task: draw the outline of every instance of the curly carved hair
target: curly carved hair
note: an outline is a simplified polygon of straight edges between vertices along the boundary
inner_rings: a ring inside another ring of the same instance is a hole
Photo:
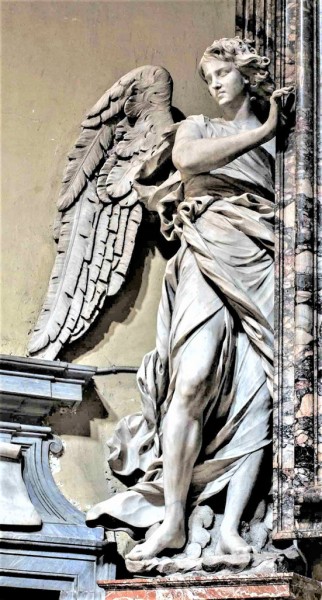
[[[250,96],[254,103],[262,105],[267,103],[275,88],[274,83],[269,73],[268,68],[270,61],[266,56],[260,56],[253,47],[248,39],[243,40],[237,36],[233,38],[223,38],[219,40],[215,40],[205,51],[200,62],[198,71],[205,82],[203,67],[205,63],[215,58],[225,61],[230,61],[234,63],[236,67],[248,82]]]

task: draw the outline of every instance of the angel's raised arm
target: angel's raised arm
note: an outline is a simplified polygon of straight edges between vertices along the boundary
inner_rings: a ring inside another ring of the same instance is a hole
[[[240,156],[256,147],[265,143],[273,138],[275,134],[278,120],[278,115],[280,106],[278,102],[282,95],[286,95],[290,92],[290,88],[284,88],[281,90],[277,90],[272,94],[270,112],[266,122],[253,129],[246,129],[234,135],[222,137],[204,138],[197,124],[192,120],[188,119],[180,125],[177,132],[172,156],[173,162],[177,169],[184,175],[190,175],[204,173],[222,167]]]
[[[234,135],[221,137],[203,138],[197,125],[187,119],[179,128],[177,133],[172,156],[173,162],[177,169],[184,175],[193,175],[208,172],[221,167],[232,161],[241,155],[262,144],[271,139],[268,135],[264,125],[251,130],[246,130]]]

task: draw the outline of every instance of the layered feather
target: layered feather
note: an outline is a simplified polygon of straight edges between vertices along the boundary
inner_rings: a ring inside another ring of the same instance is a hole
[[[104,158],[105,153],[109,147],[113,137],[113,128],[103,124],[99,130],[93,129],[84,129],[77,141],[73,150],[69,155],[69,161],[64,172],[63,183],[60,195],[58,199],[58,209],[61,211],[65,210],[77,199],[91,177]]]
[[[82,195],[78,203],[76,203],[63,215],[56,258],[53,269],[46,298],[29,344],[29,352],[33,354],[55,341],[63,328],[70,309],[72,299],[75,295],[86,252],[96,213],[99,207],[95,188],[93,183],[89,183],[86,190]]]
[[[58,204],[60,218],[56,219],[55,236],[58,241],[57,254],[45,300],[29,344],[29,353],[53,360],[64,345],[83,335],[100,312],[106,298],[118,293],[127,274],[142,213],[139,196],[133,185],[147,163],[150,176],[152,163],[157,168],[164,158],[169,156],[169,150],[164,151],[162,134],[173,122],[171,111],[172,82],[168,72],[159,67],[148,66],[131,71],[107,91],[87,114],[82,124],[82,131],[73,149],[69,154]]]

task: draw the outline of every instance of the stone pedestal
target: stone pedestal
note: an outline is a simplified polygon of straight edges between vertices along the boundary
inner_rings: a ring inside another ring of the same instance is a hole
[[[97,586],[96,579],[103,577],[115,577],[116,569],[115,563],[116,549],[115,544],[105,542],[103,527],[88,528],[85,522],[85,515],[68,501],[61,493],[52,476],[49,457],[59,456],[63,450],[62,441],[52,433],[51,428],[40,424],[51,411],[61,406],[74,407],[81,403],[84,388],[95,372],[95,368],[42,360],[0,356],[0,387],[1,401],[0,416],[7,421],[0,421],[0,526],[1,530],[0,551],[0,597],[7,593],[15,597],[23,596],[32,590],[36,597],[49,598],[56,592],[60,600],[102,600],[105,592]]]
[[[99,581],[98,585],[105,589],[105,600],[208,600],[223,599],[227,600],[244,599],[258,599],[267,600],[272,598],[278,600],[322,600],[322,585],[315,581],[292,573],[272,575],[259,575],[255,576],[247,575],[218,576],[179,578],[174,576],[161,578],[121,580],[109,581]]]

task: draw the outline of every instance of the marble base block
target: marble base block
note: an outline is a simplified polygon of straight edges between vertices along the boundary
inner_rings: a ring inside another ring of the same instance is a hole
[[[281,574],[271,575],[242,575],[197,577],[182,577],[174,576],[170,577],[140,578],[125,580],[99,581],[98,585],[105,590],[105,600],[208,600],[223,599],[227,600],[244,599],[259,599],[266,600],[270,599],[281,600],[322,600],[322,584],[311,579],[293,573]]]

